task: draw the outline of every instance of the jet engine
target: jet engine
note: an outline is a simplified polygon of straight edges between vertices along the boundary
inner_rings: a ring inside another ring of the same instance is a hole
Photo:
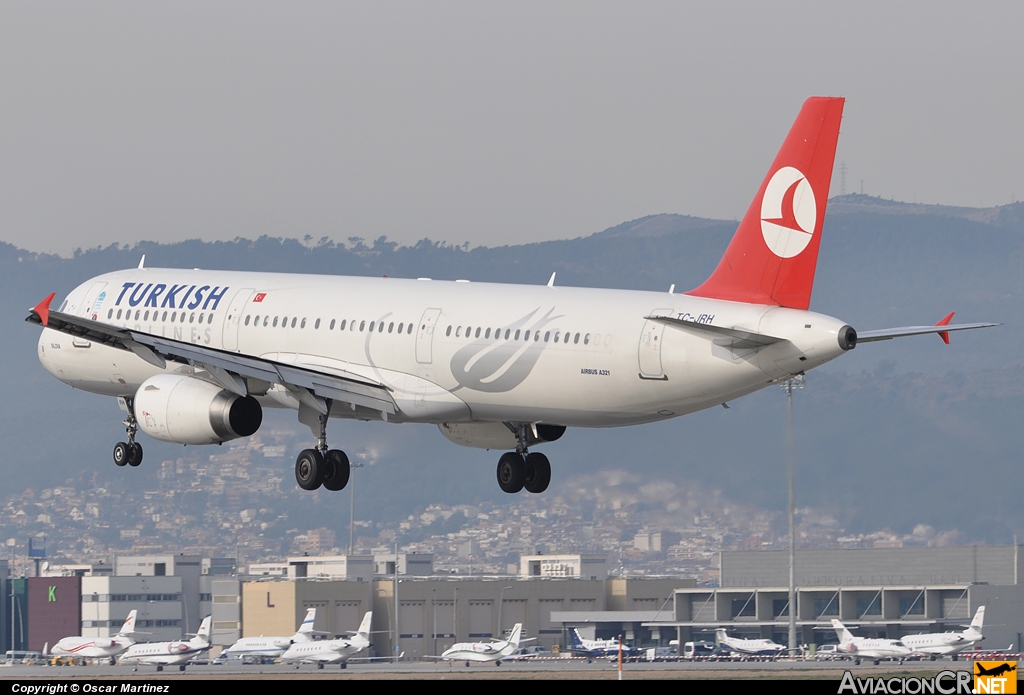
[[[252,435],[259,429],[262,421],[262,408],[256,399],[250,396],[241,397],[217,385],[189,375],[165,374],[149,378],[139,387],[134,400],[134,411],[140,429],[151,437],[166,442],[197,445],[218,443]]]
[[[517,440],[513,431],[503,423],[478,422],[480,423],[443,423],[438,426],[442,434],[451,441],[462,446],[487,449],[516,449]],[[554,441],[560,438],[566,430],[566,426],[543,424],[535,424],[527,427],[528,445]]]
[[[114,646],[114,641],[109,638],[98,637],[93,640],[95,647],[105,649],[110,648]]]

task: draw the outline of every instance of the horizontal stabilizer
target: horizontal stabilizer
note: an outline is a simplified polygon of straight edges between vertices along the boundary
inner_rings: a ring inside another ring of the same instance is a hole
[[[701,333],[725,337],[729,337],[748,344],[752,347],[769,345],[786,339],[755,332],[740,328],[717,326],[712,324],[695,322],[677,318],[658,316],[647,316],[646,319],[683,329],[689,329]]]
[[[861,332],[857,332],[857,344],[891,339],[901,337],[934,333],[947,335],[944,339],[948,344],[948,332],[998,326],[999,323],[984,322],[980,323],[926,326],[910,326]]]

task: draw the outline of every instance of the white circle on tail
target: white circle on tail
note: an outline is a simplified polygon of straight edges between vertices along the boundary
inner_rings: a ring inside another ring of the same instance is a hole
[[[803,173],[794,167],[783,167],[775,172],[767,185],[762,199],[761,212],[761,229],[766,245],[776,255],[783,258],[791,258],[802,252],[808,245],[814,233],[817,215],[816,202],[812,187]]]

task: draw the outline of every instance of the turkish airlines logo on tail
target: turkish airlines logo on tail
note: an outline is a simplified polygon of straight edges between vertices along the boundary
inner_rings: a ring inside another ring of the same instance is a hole
[[[815,230],[817,211],[814,193],[805,175],[794,167],[784,167],[775,172],[768,184],[762,199],[761,214],[761,228],[766,245],[776,255],[782,258],[791,258],[801,253],[810,242]]]

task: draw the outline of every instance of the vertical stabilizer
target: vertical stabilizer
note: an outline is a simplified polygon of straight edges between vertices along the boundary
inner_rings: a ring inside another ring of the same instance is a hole
[[[844,625],[843,623],[836,619],[832,619],[832,625],[835,630],[840,643],[841,644],[848,644],[855,641],[854,637]]]
[[[687,294],[695,296],[748,303],[783,306],[806,310],[809,306],[844,102],[843,98],[813,97],[806,101],[717,268],[702,285]]]
[[[364,616],[357,631],[357,635],[365,640],[369,641],[371,629],[372,617],[372,612],[368,611]]]
[[[513,628],[511,632],[509,637],[508,642],[515,647],[518,648],[521,636],[522,627],[522,623],[516,623]]]
[[[308,609],[305,617],[299,627],[297,631],[293,637],[293,641],[310,641],[312,632],[313,632],[316,613],[316,607]]]
[[[982,634],[985,606],[983,605],[978,607],[974,617],[969,626],[969,630],[981,634]]]
[[[129,613],[123,625],[118,634],[123,636],[132,635],[135,631],[135,626],[137,610],[131,610]]]
[[[211,626],[212,616],[206,616],[202,622],[196,635],[191,641],[194,644],[198,646],[210,646]]]

